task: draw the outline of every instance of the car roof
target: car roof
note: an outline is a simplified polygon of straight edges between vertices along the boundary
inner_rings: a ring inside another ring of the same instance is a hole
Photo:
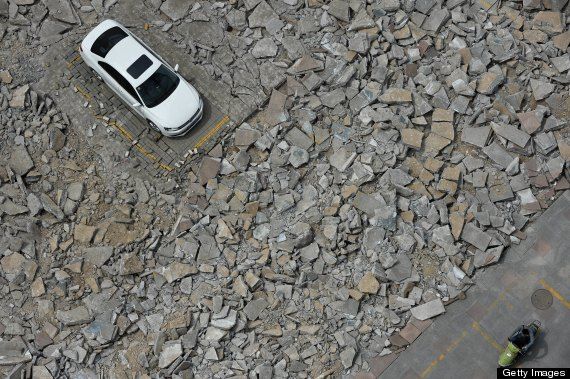
[[[131,36],[129,35],[118,43],[108,53],[104,60],[123,75],[135,88],[146,80],[162,63],[147,49]],[[143,54],[150,59],[152,63],[151,66],[136,79],[131,76],[126,70],[138,59],[142,56]]]
[[[129,31],[120,24],[113,20],[105,20],[91,31],[84,39],[84,48],[90,51],[91,47],[97,38],[106,31],[113,27],[117,26],[126,31],[128,36],[119,41],[107,54],[104,58],[92,53],[98,61],[102,61],[110,65],[128,80],[132,86],[136,88],[152,75],[162,63],[157,57],[131,35]],[[145,55],[152,63],[149,68],[144,71],[136,80],[127,70],[140,56]]]

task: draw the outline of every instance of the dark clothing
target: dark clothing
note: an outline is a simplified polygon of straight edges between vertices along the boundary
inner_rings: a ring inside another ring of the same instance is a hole
[[[507,339],[522,350],[520,351],[524,354],[530,347],[534,342],[535,336],[533,330],[521,324],[515,331],[515,332]]]

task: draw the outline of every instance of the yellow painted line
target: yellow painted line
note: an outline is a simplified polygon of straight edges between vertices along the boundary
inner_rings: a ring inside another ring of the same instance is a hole
[[[420,374],[420,378],[426,378],[431,372],[436,365],[437,367],[438,362],[437,358],[436,360],[433,360],[427,368]],[[442,356],[440,360],[443,360],[445,357],[442,353]]]
[[[439,362],[443,361],[450,352],[454,350],[465,337],[469,335],[468,330],[463,330],[461,336],[448,345],[444,352],[439,354],[438,357],[431,361],[429,365],[424,369],[420,375],[421,379],[428,377],[433,369],[437,366]],[[499,293],[497,297],[484,311],[483,317],[496,308],[501,301],[505,303],[507,307],[512,308],[512,304],[507,300],[505,294],[511,289],[513,285],[510,285]],[[473,322],[471,327],[481,334],[495,349],[502,352],[502,347],[487,333],[481,328],[478,322]]]
[[[76,56],[74,59],[70,60],[72,61],[67,62],[68,68],[69,68],[73,67],[74,63],[79,60],[81,59],[81,55]]]
[[[501,352],[503,351],[503,347],[497,342],[496,342],[494,338],[482,328],[478,322],[474,321],[471,326],[471,327],[479,333],[490,345],[498,351]]]
[[[200,139],[194,147],[195,149],[199,148],[211,138],[218,130],[230,120],[228,116],[226,115],[204,136]]]
[[[174,170],[174,167],[167,165],[168,164],[159,163],[159,167],[168,171],[171,172]]]
[[[560,302],[568,309],[570,309],[570,301],[569,301],[549,284],[543,279],[542,278],[539,282],[542,286],[550,292],[554,298],[555,298]]]
[[[131,142],[133,141],[133,138],[131,134],[121,125],[117,122],[116,121],[112,121],[108,123],[116,127],[123,135],[126,138]]]
[[[118,131],[130,142],[134,140],[131,133],[122,125],[116,120],[111,120],[107,121],[104,117],[96,113],[92,106],[89,109],[95,118],[99,120],[106,125],[114,128]],[[157,157],[142,146],[137,142],[134,146],[138,151],[150,160],[156,163],[161,168],[165,170],[170,172],[174,170],[173,167],[159,161],[159,158]],[[90,94],[79,86],[75,84],[75,87],[82,96],[89,102],[91,102],[92,98]]]
[[[87,91],[82,89],[80,86],[76,85],[75,86],[75,87],[78,91],[87,101],[91,101],[91,96]]]
[[[451,342],[445,350],[445,353],[441,353],[436,359],[432,360],[426,369],[424,369],[420,375],[421,378],[426,378],[437,365],[441,361],[442,361],[446,358],[446,354],[448,354],[454,350],[462,341],[469,334],[465,329],[460,336],[460,337],[455,340]]]
[[[170,172],[174,170],[174,168],[164,163],[161,163],[158,158],[143,147],[140,144],[136,143],[135,148],[149,159],[157,163],[159,167]]]
[[[156,161],[158,160],[158,158],[149,152],[147,150],[137,143],[137,144],[134,145],[136,149],[144,155],[151,160]]]

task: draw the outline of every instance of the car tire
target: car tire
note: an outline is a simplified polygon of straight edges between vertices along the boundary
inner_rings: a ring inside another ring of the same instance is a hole
[[[160,129],[151,121],[147,119],[147,121],[149,125],[150,128],[155,131],[159,133],[161,133]]]
[[[101,76],[92,68],[91,69],[93,74],[99,81],[104,82]]]

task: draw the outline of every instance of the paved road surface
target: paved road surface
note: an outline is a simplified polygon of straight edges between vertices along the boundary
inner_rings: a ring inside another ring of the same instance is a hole
[[[437,318],[429,328],[381,374],[380,378],[386,379],[399,378],[476,378],[487,379],[496,377],[498,355],[505,345],[509,334],[520,324],[537,319],[542,322],[544,329],[532,351],[515,367],[570,367],[570,191],[567,191],[535,222],[527,230],[527,239],[507,252],[504,262],[487,269],[476,280],[477,285],[468,291],[466,300],[456,302],[447,307],[447,313]],[[553,296],[550,308],[543,310],[536,309],[531,302],[531,297],[536,289],[548,289]]]

